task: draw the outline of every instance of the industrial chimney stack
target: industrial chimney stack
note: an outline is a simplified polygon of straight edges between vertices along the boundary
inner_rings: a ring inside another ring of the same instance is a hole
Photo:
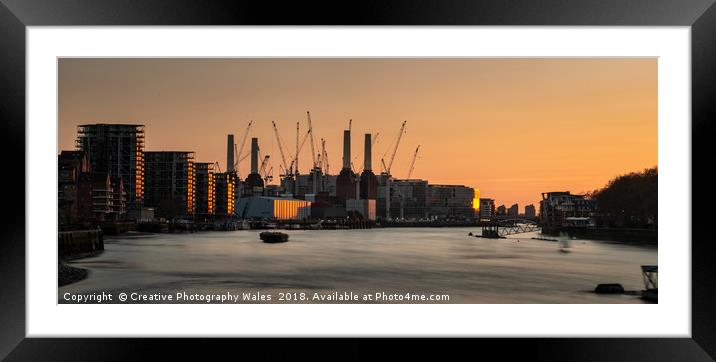
[[[251,173],[255,173],[258,174],[258,167],[259,169],[258,160],[258,154],[259,150],[258,145],[258,138],[252,138],[251,149]]]
[[[258,151],[259,153],[258,138],[252,138],[251,143],[251,170],[245,181],[245,194],[250,195],[254,193],[256,187],[263,188],[264,184],[263,180],[259,174]]]
[[[364,147],[364,170],[372,170],[372,144],[371,135],[372,134],[369,133],[365,134]]]
[[[360,177],[360,199],[369,200],[376,199],[377,195],[377,179],[375,175],[372,171],[372,135],[369,133],[365,134],[364,147],[364,169]]]
[[[349,130],[344,130],[343,151],[343,169],[347,169],[350,170],[351,168],[351,164],[350,166],[351,161],[350,156],[351,158],[351,141],[350,137],[351,135],[351,131]]]
[[[234,136],[233,134],[229,134],[227,138],[227,166],[226,168],[227,172],[233,172],[235,171],[234,166],[235,161],[234,158]]]
[[[344,203],[347,199],[355,199],[357,195],[356,196],[355,176],[351,168],[351,157],[350,146],[351,140],[350,138],[351,130],[344,130],[343,153],[343,166],[336,180],[336,197]]]

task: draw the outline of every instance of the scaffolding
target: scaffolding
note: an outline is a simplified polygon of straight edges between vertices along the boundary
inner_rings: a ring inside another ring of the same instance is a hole
[[[144,126],[135,124],[103,124],[87,124],[78,126],[75,144],[77,150],[85,151],[89,157],[90,169],[94,172],[108,173],[112,177],[121,178],[128,203],[139,206],[144,196],[144,174],[145,170],[144,161]]]

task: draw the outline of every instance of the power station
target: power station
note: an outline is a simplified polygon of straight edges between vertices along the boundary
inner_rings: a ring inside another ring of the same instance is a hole
[[[337,174],[331,174],[326,145],[332,137],[321,138],[317,143],[310,112],[306,112],[307,129],[302,132],[300,123],[296,124],[295,151],[291,152],[281,136],[276,122],[271,122],[280,159],[261,152],[259,137],[250,137],[253,120],[249,121],[238,145],[233,134],[226,134],[226,163],[223,172],[219,162],[195,162],[193,151],[143,151],[144,125],[83,125],[78,128],[78,152],[85,152],[92,166],[112,177],[126,191],[114,193],[120,198],[114,204],[128,204],[127,209],[142,209],[126,215],[145,215],[144,209],[151,208],[157,216],[227,217],[248,220],[429,220],[457,218],[469,219],[475,216],[473,205],[475,192],[472,188],[460,185],[431,185],[427,180],[411,179],[421,145],[415,147],[406,177],[402,179],[393,177],[391,171],[408,122],[404,120],[385,154],[379,158],[380,172],[374,169],[374,149],[379,133],[362,133],[363,157],[362,167],[357,168],[352,159],[352,119],[342,133],[342,158],[341,167]],[[299,170],[299,159],[305,143],[310,143],[312,165],[303,175]],[[244,175],[240,175],[242,162],[249,157],[250,168]],[[274,165],[279,169],[279,181],[273,184]],[[104,147],[109,143],[129,146],[124,148]],[[65,164],[74,165],[73,156],[68,154]],[[250,151],[244,154],[244,146],[250,138]],[[116,160],[131,159],[118,167]]]

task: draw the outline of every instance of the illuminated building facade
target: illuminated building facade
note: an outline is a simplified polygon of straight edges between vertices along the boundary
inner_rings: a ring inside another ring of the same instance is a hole
[[[237,215],[243,218],[252,219],[289,220],[302,220],[310,218],[311,214],[311,202],[309,201],[286,198],[269,197],[261,196],[256,196],[252,197],[246,197],[239,199],[237,207]]]
[[[214,197],[215,189],[215,184],[214,163],[195,163],[195,214],[213,214],[215,209],[215,201]]]
[[[215,173],[214,181],[215,189],[214,196],[215,204],[214,212],[215,214],[226,215],[234,214],[235,210],[236,195],[237,173],[235,172],[226,172],[222,173]]]
[[[163,217],[172,217],[195,213],[195,185],[194,152],[182,151],[152,151],[145,153],[145,189],[144,206],[155,207],[155,215]]]

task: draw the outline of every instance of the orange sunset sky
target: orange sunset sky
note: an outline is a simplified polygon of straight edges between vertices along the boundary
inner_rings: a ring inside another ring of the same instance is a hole
[[[364,132],[381,133],[373,152],[373,169],[379,172],[380,158],[392,147],[403,119],[408,121],[392,170],[394,177],[406,177],[415,147],[422,146],[411,178],[427,179],[432,184],[464,184],[480,190],[480,196],[496,199],[496,205],[519,203],[521,213],[525,204],[538,203],[541,191],[587,192],[603,186],[616,175],[657,166],[657,58],[624,59],[610,58],[578,59],[429,59],[423,58],[282,59],[59,59],[59,128],[58,151],[74,149],[77,125],[85,123],[136,123],[146,125],[146,150],[195,150],[198,163],[219,161],[223,170],[226,163],[226,134],[233,133],[238,144],[249,120],[255,120],[251,136],[258,137],[262,154],[271,154],[277,184],[280,155],[270,122],[276,121],[289,153],[295,151],[296,122],[301,121],[301,134],[306,131],[306,110],[311,112],[316,139],[326,138],[331,174],[340,171],[342,131],[353,118],[353,156],[357,168],[362,164]],[[310,144],[306,142],[299,163],[302,173],[311,165]],[[250,165],[247,158],[240,166],[240,175],[244,177]]]

